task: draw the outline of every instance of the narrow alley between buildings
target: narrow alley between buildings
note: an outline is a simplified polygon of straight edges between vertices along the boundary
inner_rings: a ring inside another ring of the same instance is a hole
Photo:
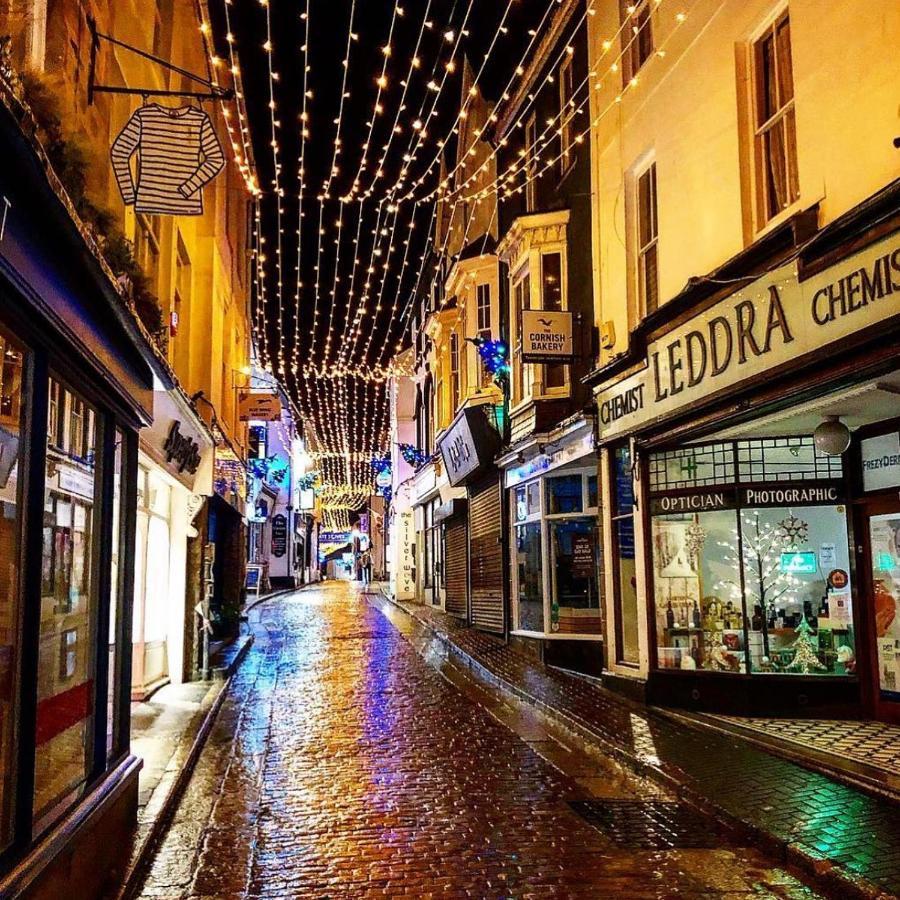
[[[415,621],[373,595],[357,594],[348,582],[329,582],[259,604],[250,614],[255,643],[233,680],[206,747],[143,885],[144,898],[213,898],[500,897],[816,897],[816,893],[754,849],[739,846],[713,822],[678,805],[656,785],[583,748],[529,711],[485,688],[453,664]]]

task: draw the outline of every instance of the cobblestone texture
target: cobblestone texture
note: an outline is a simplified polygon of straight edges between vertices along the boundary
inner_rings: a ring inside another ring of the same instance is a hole
[[[877,798],[754,747],[739,738],[674,722],[584,679],[544,667],[510,650],[503,642],[465,626],[462,622],[435,610],[413,604],[401,604],[413,617],[428,623],[492,677],[500,680],[528,699],[560,712],[628,757],[654,767],[693,794],[756,831],[798,848],[803,856],[828,861],[843,869],[851,880],[866,881],[890,896],[900,895],[900,808],[890,800]]]
[[[345,583],[305,590],[266,603],[254,610],[256,641],[237,675],[170,830],[152,866],[142,896],[149,898],[274,898],[441,897],[512,898],[805,897],[818,896],[784,870],[770,866],[757,850],[727,846],[704,850],[626,851],[578,816],[567,803],[599,796],[658,799],[661,789],[602,760],[593,763],[572,751],[532,720],[441,661],[391,617],[351,594]]]

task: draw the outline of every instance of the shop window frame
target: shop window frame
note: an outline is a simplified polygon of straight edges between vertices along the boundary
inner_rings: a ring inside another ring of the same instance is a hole
[[[621,585],[621,562],[617,522],[630,516],[634,532],[639,520],[646,526],[643,517],[648,513],[642,511],[638,503],[637,492],[634,487],[636,469],[640,473],[639,478],[644,479],[646,461],[637,455],[637,448],[628,441],[622,441],[608,447],[606,474],[610,488],[610,507],[608,520],[610,531],[610,557],[608,569],[612,585],[613,622],[614,634],[614,662],[617,667],[636,670],[640,668],[640,627],[638,622],[638,638],[637,659],[631,660],[626,658],[623,626],[624,622]],[[631,463],[632,493],[633,501],[630,514],[621,514],[617,513],[618,497],[615,487],[616,483],[616,454],[623,449],[628,449]],[[638,592],[637,597],[637,610],[640,611],[640,596]],[[635,572],[637,572],[637,558],[635,558]],[[654,626],[651,620],[650,629]]]
[[[589,506],[590,492],[589,479],[597,475],[597,469],[588,465],[570,469],[552,470],[521,482],[508,490],[509,526],[511,554],[515,555],[517,527],[538,523],[540,528],[543,630],[539,632],[520,628],[518,602],[518,568],[513,557],[511,567],[512,632],[531,637],[558,637],[550,628],[551,608],[553,600],[553,575],[550,564],[551,523],[574,519],[592,519],[595,524],[595,559],[599,616],[603,617],[603,590],[600,558],[602,550],[600,533],[597,527],[599,506]],[[577,512],[549,513],[549,482],[554,478],[578,474],[581,480],[582,509]],[[536,484],[538,488],[538,509],[532,513],[527,511],[527,491]],[[526,514],[522,519],[517,518],[516,505],[516,493],[520,489],[526,491]],[[565,634],[567,638],[579,638],[588,635],[602,639],[602,631],[598,636],[593,633],[580,633]]]
[[[778,435],[759,439],[735,439],[686,445],[682,444],[655,446],[653,450],[642,455],[643,482],[647,487],[647,500],[641,513],[641,524],[645,534],[651,537],[653,528],[652,497],[662,492],[652,487],[651,482],[654,456],[692,449],[702,450],[713,445],[731,444],[733,455],[733,480],[718,482],[703,478],[693,487],[672,487],[669,493],[681,495],[697,494],[716,488],[733,495],[733,507],[728,510],[734,514],[738,538],[737,557],[742,560],[742,513],[759,507],[740,506],[739,490],[749,485],[776,486],[781,482],[756,480],[742,476],[738,445],[749,440],[773,442],[812,441],[810,436]],[[853,613],[854,652],[860,666],[863,662],[863,628],[865,624],[860,614],[861,600],[859,596],[860,579],[856,559],[853,509],[857,496],[857,485],[847,477],[847,467],[853,457],[848,453],[836,459],[844,472],[842,477],[829,476],[782,480],[786,484],[844,484],[846,497],[837,504],[845,507],[844,518],[847,537]],[[726,674],[729,681],[750,678],[757,680],[775,677],[794,679],[811,678],[822,684],[838,682],[858,683],[859,674],[810,673],[806,675],[791,673],[769,673],[753,672],[751,665],[748,634],[751,616],[745,610],[746,599],[742,599],[744,641],[743,664],[739,672],[729,673],[703,669],[691,670],[689,674],[700,678]],[[644,556],[649,672],[664,677],[677,677],[682,671],[661,668],[659,664],[656,595],[652,543],[652,537]],[[744,584],[745,568],[741,563],[739,570],[742,598],[747,598]],[[614,558],[618,558],[617,548],[613,545]],[[829,505],[810,503],[808,507]]]
[[[10,843],[0,851],[0,867],[9,872],[51,828],[118,766],[130,752],[130,689],[124,673],[130,673],[130,593],[132,581],[129,565],[119,565],[115,698],[117,720],[113,752],[107,755],[108,653],[99,653],[94,671],[93,715],[91,764],[79,795],[40,829],[34,819],[35,767],[43,541],[43,526],[51,372],[68,374],[63,383],[78,383],[80,396],[94,406],[97,413],[98,455],[96,466],[99,499],[93,552],[96,580],[95,635],[103,635],[103,648],[107,645],[109,626],[112,516],[103,516],[100,510],[112,509],[114,432],[118,426],[124,438],[121,526],[123,546],[129,546],[136,493],[137,447],[137,421],[133,412],[111,400],[84,361],[72,354],[72,348],[21,305],[16,296],[0,291],[5,301],[0,319],[25,349],[22,383],[23,431],[20,490],[22,514],[20,529],[19,570],[18,651],[13,679],[18,721],[9,776],[12,782]],[[63,417],[60,409],[56,425],[61,428]]]

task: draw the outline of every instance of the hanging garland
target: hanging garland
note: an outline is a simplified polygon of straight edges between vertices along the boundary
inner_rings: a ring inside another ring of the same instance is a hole
[[[319,478],[319,473],[314,471],[300,475],[297,481],[297,487],[302,491],[313,489],[316,485]]]
[[[385,454],[383,455],[374,457],[371,462],[376,477],[386,471],[391,471],[391,458],[389,454]]]
[[[508,348],[505,342],[501,340],[492,340],[476,337],[473,342],[486,369],[497,386],[504,387],[508,382],[510,371],[508,356]]]
[[[288,460],[274,455],[264,458],[254,458],[249,460],[247,464],[248,471],[251,476],[268,482],[272,484],[285,484],[288,473]]]
[[[405,443],[398,444],[401,455],[406,463],[415,469],[419,469],[430,461],[431,455],[426,451],[418,448],[414,445]]]

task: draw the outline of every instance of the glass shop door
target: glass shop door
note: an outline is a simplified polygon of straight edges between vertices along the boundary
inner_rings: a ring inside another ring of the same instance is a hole
[[[878,498],[866,502],[863,512],[863,545],[859,548],[863,555],[863,592],[862,601],[867,607],[867,619],[874,674],[874,711],[877,718],[900,723],[900,498]]]

